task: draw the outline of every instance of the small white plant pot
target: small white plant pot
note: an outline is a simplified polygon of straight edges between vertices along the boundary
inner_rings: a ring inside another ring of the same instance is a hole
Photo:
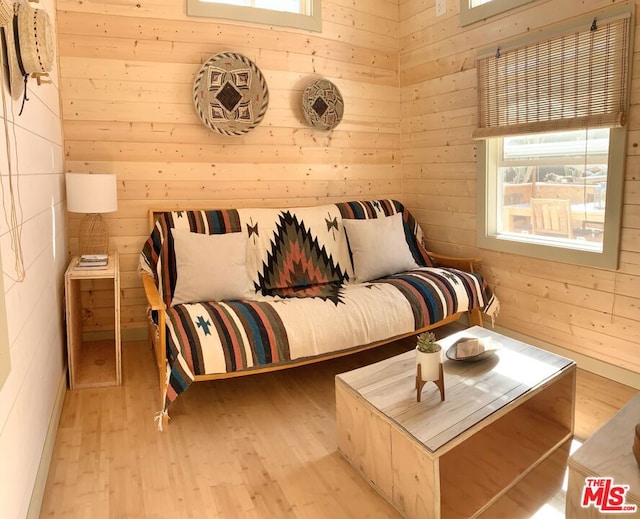
[[[440,379],[440,365],[442,362],[442,350],[440,349],[436,352],[430,353],[426,353],[416,349],[416,363],[421,366],[421,377],[422,381],[435,381]]]

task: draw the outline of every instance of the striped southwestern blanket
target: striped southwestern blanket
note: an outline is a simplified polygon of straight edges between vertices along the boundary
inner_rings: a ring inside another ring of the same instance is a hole
[[[497,304],[481,275],[450,268],[434,268],[422,244],[422,232],[410,213],[397,201],[381,200],[285,210],[246,209],[215,211],[187,211],[164,213],[158,221],[141,254],[140,268],[153,275],[167,304],[167,370],[168,384],[163,413],[192,382],[195,376],[255,369],[266,365],[281,365],[333,352],[346,350],[412,332],[439,321],[453,314],[477,308],[496,309]],[[253,250],[248,250],[248,266],[256,287],[256,296],[252,300],[190,303],[170,306],[176,276],[170,227],[180,227],[203,233],[246,232]],[[419,268],[365,283],[352,283],[353,272],[341,223],[343,218],[379,218],[402,212],[406,241]],[[313,265],[314,279],[321,277],[326,282],[313,284],[298,275],[293,287],[287,285],[286,267],[291,260],[286,255],[288,242],[296,242],[297,255],[302,250],[310,259],[319,258]]]
[[[331,298],[309,297],[282,298],[278,296],[263,296],[254,301],[208,302],[178,305],[167,309],[167,347],[169,351],[170,377],[164,410],[191,384],[195,375],[230,372],[289,362],[347,349],[400,335],[437,322],[452,314],[478,307],[483,308],[488,302],[485,282],[480,275],[453,269],[423,267],[416,270],[361,284],[348,284],[335,287],[338,302]]]

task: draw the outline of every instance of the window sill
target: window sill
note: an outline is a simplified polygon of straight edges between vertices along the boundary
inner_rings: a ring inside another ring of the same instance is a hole
[[[551,238],[541,239],[537,237],[530,240],[520,234],[511,236],[507,234],[491,235],[484,235],[480,233],[477,238],[477,244],[479,248],[532,257],[545,260],[599,268],[617,269],[618,265],[617,249],[614,249],[615,254],[608,254],[600,251],[594,250],[594,246],[602,247],[607,251],[606,244],[590,246],[586,241],[583,248],[570,248],[560,242],[564,240]]]

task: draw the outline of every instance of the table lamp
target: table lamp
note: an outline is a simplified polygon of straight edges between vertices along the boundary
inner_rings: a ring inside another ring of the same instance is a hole
[[[86,213],[80,222],[79,239],[79,252],[80,256],[91,255],[108,255],[109,239],[109,232],[106,223],[101,217],[101,213],[113,212],[117,210],[117,191],[116,176],[112,174],[82,173],[67,173],[65,177],[66,181],[67,211],[77,213]]]

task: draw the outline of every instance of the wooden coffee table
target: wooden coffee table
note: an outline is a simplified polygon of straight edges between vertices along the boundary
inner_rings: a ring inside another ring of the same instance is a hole
[[[475,363],[444,360],[446,400],[441,402],[438,388],[431,382],[425,386],[420,404],[416,401],[415,378],[416,368],[415,351],[409,352],[336,376],[337,448],[356,470],[407,518],[473,517],[481,513],[543,460],[573,436],[576,367],[573,361],[479,327],[471,327],[440,341],[445,351],[460,337],[492,337],[501,347],[493,357]]]

